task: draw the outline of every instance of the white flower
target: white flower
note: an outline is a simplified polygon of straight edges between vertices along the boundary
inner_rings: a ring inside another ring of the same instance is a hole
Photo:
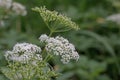
[[[65,64],[67,64],[70,60],[70,58],[71,60],[70,55],[66,54],[64,55],[62,55],[62,57],[61,61]]]
[[[36,60],[42,61],[43,60],[41,55],[40,54],[36,54],[35,57]]]
[[[62,41],[62,43],[69,43],[69,41],[68,40],[63,38],[64,37],[57,36],[56,39],[60,41]]]
[[[4,57],[5,55],[6,60],[8,60],[13,56],[14,52],[10,51],[6,51]]]
[[[12,9],[15,13],[16,11],[16,14],[24,16],[27,14],[26,8],[21,4],[16,2],[13,2],[12,7]]]
[[[0,27],[4,27],[5,26],[5,22],[2,20],[0,20]]]
[[[40,53],[41,52],[41,48],[33,44],[27,43],[18,43],[13,47],[13,51],[16,53]]]
[[[34,58],[34,62],[33,60],[32,63],[34,66],[38,66],[37,65],[38,62],[43,60],[42,56],[40,54],[36,54]]]
[[[17,43],[13,48],[13,50],[11,51],[7,51],[5,54],[5,56],[6,60],[10,60],[18,62],[25,63],[33,59],[34,60],[42,61],[40,60],[42,60],[42,56],[40,54],[36,54],[41,52],[41,48],[33,44],[27,43]]]
[[[8,9],[10,8],[12,4],[12,0],[0,0],[0,7],[2,7]]]
[[[118,24],[120,24],[120,14],[115,14],[108,16],[106,19],[106,20],[116,22]]]
[[[73,60],[74,58],[77,62],[79,58],[79,56],[77,52],[73,52],[71,57],[72,57]]]
[[[78,60],[79,59],[79,55],[76,51],[74,45],[70,43],[69,42],[68,40],[62,37],[56,36],[58,37],[53,38],[55,37],[48,37],[47,35],[43,35],[47,38],[41,39],[43,40],[41,41],[46,43],[45,48],[48,53],[53,53],[53,55],[60,56],[61,57],[61,61],[66,64],[67,63],[71,60],[70,59]]]
[[[39,39],[41,42],[45,42],[48,38],[49,37],[45,34],[44,34],[40,36]]]

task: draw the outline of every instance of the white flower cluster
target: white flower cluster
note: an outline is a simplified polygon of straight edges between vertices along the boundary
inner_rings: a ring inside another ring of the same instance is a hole
[[[12,2],[12,0],[0,0],[0,7],[8,9],[12,9],[12,11],[13,11],[18,15],[20,15],[25,16],[27,13],[26,8],[21,4],[16,2]]]
[[[0,0],[0,7],[5,7],[3,8],[9,9],[12,5],[12,0]]]
[[[26,8],[21,4],[16,2],[13,2],[12,7],[12,9],[15,13],[16,11],[16,14],[24,16],[27,14]]]
[[[115,14],[108,16],[106,19],[106,20],[116,22],[118,24],[120,24],[120,14]]]
[[[49,37],[45,34],[44,34],[40,36],[39,40],[42,42],[46,43],[45,48],[47,52],[52,53],[57,56],[60,56],[61,57],[61,61],[65,64],[67,63],[72,59],[78,60],[79,59],[79,55],[76,51],[74,45],[70,43],[69,42],[68,40],[63,38],[64,37],[60,37],[58,36],[54,38],[55,37]]]
[[[45,34],[42,34],[39,38],[40,42],[42,42],[42,43],[47,41],[49,37]]]
[[[2,20],[0,20],[0,27],[4,27],[5,26],[5,22]]]
[[[10,60],[18,62],[25,63],[33,59],[36,60],[42,61],[40,60],[42,60],[42,56],[39,54],[36,53],[41,53],[41,48],[33,44],[27,43],[17,43],[13,48],[13,50],[11,51],[7,51],[5,54],[5,58],[8,60]]]

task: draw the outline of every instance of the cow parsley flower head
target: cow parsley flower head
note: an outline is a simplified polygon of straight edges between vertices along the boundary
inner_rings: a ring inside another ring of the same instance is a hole
[[[20,15],[25,16],[27,13],[26,9],[22,4],[15,2],[14,1],[12,5],[12,9],[15,13],[16,12],[17,15]]]
[[[62,57],[61,61],[65,64],[67,64],[70,60],[70,58],[71,60],[70,55],[66,54],[61,56]]]
[[[33,10],[39,12],[45,23],[46,23],[50,30],[54,29],[55,32],[61,32],[66,31],[72,29],[78,30],[79,28],[79,26],[75,23],[70,20],[72,19],[65,16],[66,15],[58,14],[58,12],[54,11],[47,10],[45,6],[43,7],[39,7],[41,8],[37,7],[33,8]]]
[[[8,51],[5,53],[5,57],[8,61],[9,60],[20,62],[25,63],[32,59],[41,60],[42,60],[42,56],[40,54],[36,54],[41,52],[41,48],[33,44],[27,43],[17,43],[13,48],[13,50],[12,51]]]
[[[15,44],[15,46],[13,47],[13,51],[17,53],[40,53],[41,52],[41,48],[33,44],[27,43],[19,43]]]
[[[49,37],[45,34],[44,34],[40,36],[39,39],[41,42],[45,42],[48,38]]]
[[[55,37],[49,37],[46,35],[47,38],[41,41],[41,38],[40,40],[41,42],[45,42],[46,43],[45,48],[48,53],[53,53],[53,55],[60,56],[61,57],[61,61],[66,64],[67,63],[72,59],[77,60],[79,59],[79,55],[75,49],[74,45],[70,43],[69,42],[68,40],[64,38],[59,36]],[[43,36],[45,35],[41,35],[40,37]]]
[[[2,7],[8,9],[10,8],[12,4],[12,0],[0,0],[0,7]]]

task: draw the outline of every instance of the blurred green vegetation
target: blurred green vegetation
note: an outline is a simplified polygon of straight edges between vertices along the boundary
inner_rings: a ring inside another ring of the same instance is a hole
[[[45,5],[48,9],[53,10],[55,10],[61,13],[65,14],[69,17],[79,25],[81,29],[78,31],[70,31],[63,33],[58,33],[53,35],[60,35],[65,37],[69,39],[69,41],[75,45],[77,50],[80,54],[80,58],[78,62],[72,62],[66,65],[60,63],[57,59],[53,59],[52,63],[54,67],[57,71],[61,72],[61,76],[56,80],[120,80],[119,75],[120,77],[120,66],[119,68],[120,60],[120,25],[117,24],[113,22],[110,22],[106,21],[106,17],[112,14],[119,13],[120,9],[120,1],[118,0],[14,0],[26,6],[27,10],[27,15],[23,17],[21,16],[16,17],[12,16],[9,20],[6,20],[6,24],[9,24],[4,27],[0,27],[0,67],[2,67],[6,66],[6,62],[4,58],[4,52],[7,50],[12,48],[12,46],[18,42],[31,42],[40,45],[39,42],[38,38],[40,34],[49,33],[49,31],[41,18],[39,14],[32,11],[31,8],[38,6],[42,6]],[[7,80],[4,75],[0,71],[0,80]],[[2,11],[0,9],[0,15]]]

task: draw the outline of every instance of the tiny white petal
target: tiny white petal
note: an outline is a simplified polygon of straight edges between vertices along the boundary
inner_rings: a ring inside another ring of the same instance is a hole
[[[49,37],[45,34],[44,34],[40,36],[39,39],[41,42],[45,42],[48,38]]]
[[[12,4],[12,0],[0,0],[0,7],[2,7],[8,9],[10,8]]]
[[[16,2],[13,2],[12,7],[12,9],[15,13],[16,11],[16,14],[24,16],[27,14],[26,8],[21,4]]]

